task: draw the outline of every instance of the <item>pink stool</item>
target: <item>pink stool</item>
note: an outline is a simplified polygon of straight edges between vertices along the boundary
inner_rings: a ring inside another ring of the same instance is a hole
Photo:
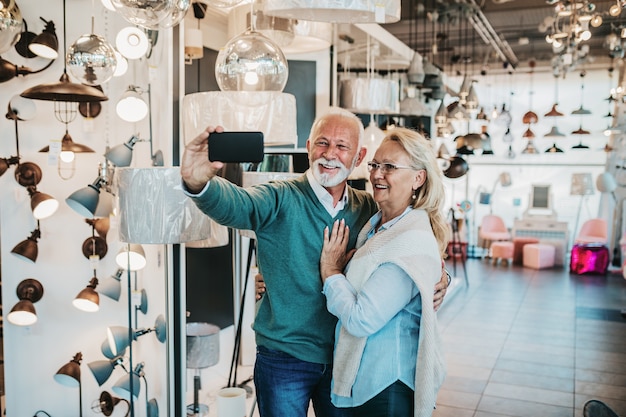
[[[533,243],[524,245],[523,250],[523,266],[535,269],[552,268],[555,263],[555,247],[551,245],[538,243]]]
[[[531,237],[515,237],[513,240],[514,247],[513,252],[513,265],[523,265],[523,248],[526,244],[535,243],[539,243],[538,239]]]
[[[607,246],[603,244],[575,244],[572,249],[570,259],[570,272],[577,274],[583,274],[587,273],[596,274],[606,274],[608,270],[609,260],[609,251]]]
[[[496,241],[491,244],[491,255],[493,259],[493,265],[496,265],[500,260],[504,266],[508,265],[509,259],[513,259],[514,246],[513,242],[507,241]]]

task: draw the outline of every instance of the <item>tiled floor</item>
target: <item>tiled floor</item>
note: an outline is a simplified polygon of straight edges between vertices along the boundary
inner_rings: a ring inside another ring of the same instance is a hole
[[[469,287],[463,284],[463,267],[457,263],[455,285],[438,315],[444,339],[448,374],[438,398],[438,407],[433,417],[581,417],[583,404],[591,398],[603,400],[620,415],[626,417],[626,319],[622,318],[619,310],[626,309],[626,282],[619,270],[606,276],[570,275],[566,267],[539,271],[515,266],[492,266],[487,260],[469,259],[466,263]]]

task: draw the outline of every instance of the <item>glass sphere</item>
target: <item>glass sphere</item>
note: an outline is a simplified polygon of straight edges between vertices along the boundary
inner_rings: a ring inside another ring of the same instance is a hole
[[[226,8],[235,6],[242,2],[242,0],[207,0],[207,3],[212,6],[220,8]]]
[[[110,80],[115,72],[117,63],[114,49],[105,38],[95,34],[87,34],[80,37],[69,47],[66,57],[66,62],[71,74],[85,84],[93,86],[102,84]]]
[[[0,8],[0,54],[7,51],[18,42],[22,31],[23,19],[20,11],[15,1],[11,0],[0,0],[1,7]]]
[[[149,29],[155,29],[173,27],[182,21],[191,4],[191,0],[112,0],[112,4],[115,9],[124,19],[133,24]]]
[[[258,32],[248,30],[242,34],[232,39],[220,51],[216,60],[215,73],[218,85],[222,91],[282,91],[286,84],[288,76],[288,63],[283,53],[277,45],[270,39]]]

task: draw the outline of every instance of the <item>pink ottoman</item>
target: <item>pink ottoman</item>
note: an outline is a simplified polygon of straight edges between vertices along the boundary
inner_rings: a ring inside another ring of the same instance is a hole
[[[538,243],[524,245],[523,250],[523,266],[535,269],[552,268],[555,263],[555,247],[551,245]]]
[[[496,241],[491,244],[491,255],[493,259],[493,265],[496,265],[500,260],[503,265],[508,265],[509,259],[513,259],[514,247],[513,242],[507,241]]]
[[[523,265],[523,248],[526,244],[535,243],[539,243],[538,239],[531,237],[515,237],[513,240],[514,247],[513,258],[513,265]]]

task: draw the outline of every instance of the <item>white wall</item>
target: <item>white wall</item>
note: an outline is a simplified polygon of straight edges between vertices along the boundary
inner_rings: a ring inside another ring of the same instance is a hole
[[[154,115],[154,148],[164,150],[166,161],[171,160],[171,81],[170,76],[171,30],[161,31],[151,58],[132,62],[126,76],[112,80],[103,87],[110,100],[102,103],[102,113],[93,120],[93,129],[80,115],[67,127],[73,140],[93,148],[94,154],[77,154],[75,175],[66,181],[57,176],[57,166],[48,164],[48,154],[37,152],[52,140],[61,140],[65,125],[54,118],[52,102],[36,101],[37,115],[34,119],[19,123],[21,161],[35,161],[43,170],[43,179],[37,187],[40,191],[53,195],[60,203],[59,210],[50,218],[42,220],[38,259],[33,265],[9,253],[15,245],[26,238],[36,226],[30,207],[27,191],[14,180],[12,166],[0,179],[0,215],[3,300],[5,316],[17,301],[15,290],[19,282],[27,278],[35,278],[44,285],[44,296],[36,305],[38,322],[29,328],[19,327],[4,320],[4,355],[7,417],[34,415],[37,410],[44,410],[54,417],[78,415],[78,390],[59,385],[52,376],[78,352],[82,352],[82,385],[83,413],[89,416],[91,404],[103,390],[111,392],[111,386],[125,374],[119,367],[101,388],[86,365],[90,362],[105,359],[99,348],[110,325],[127,325],[127,275],[122,276],[122,295],[118,303],[101,295],[99,312],[87,313],[76,309],[71,303],[76,294],[85,287],[93,275],[93,267],[81,252],[82,242],[91,235],[91,229],[80,215],[71,209],[64,201],[72,192],[93,182],[98,177],[98,164],[104,161],[105,147],[120,144],[138,131],[143,138],[149,137],[147,120],[133,124],[122,121],[115,113],[115,104],[129,83],[145,88],[151,79]],[[60,58],[48,69],[38,74],[13,79],[0,85],[0,106],[5,109],[11,97],[35,85],[56,82],[63,72],[63,22],[61,1],[41,2],[23,0],[18,3],[30,31],[39,33],[43,27],[39,17],[54,21],[59,39]],[[117,15],[103,8],[99,1],[91,2],[67,0],[67,48],[81,35],[91,31],[91,14],[95,15],[95,33],[105,37],[114,45],[117,31],[128,24]],[[162,415],[167,415],[168,396],[166,348],[151,332],[133,343],[133,362],[146,361],[145,373],[150,397],[156,398]],[[138,288],[147,290],[149,305],[147,315],[139,314],[135,328],[152,328],[157,315],[166,314],[165,293],[164,247],[144,246],[148,259],[148,268],[138,272]],[[116,228],[117,219],[113,216],[107,237],[108,254],[96,264],[96,276],[101,280],[117,271],[114,256],[123,244],[119,241]],[[13,120],[0,121],[0,156],[16,155]],[[135,148],[133,167],[150,167],[149,143],[139,143]],[[1,57],[14,63],[37,69],[46,64],[38,59],[26,60],[12,49]],[[145,416],[145,387],[142,380],[141,393],[135,409],[135,416]],[[113,415],[125,415],[126,409],[121,404]]]

